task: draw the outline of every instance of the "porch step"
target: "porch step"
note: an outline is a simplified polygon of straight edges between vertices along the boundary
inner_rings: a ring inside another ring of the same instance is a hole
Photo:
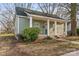
[[[63,35],[55,35],[56,38],[65,38],[67,36]]]

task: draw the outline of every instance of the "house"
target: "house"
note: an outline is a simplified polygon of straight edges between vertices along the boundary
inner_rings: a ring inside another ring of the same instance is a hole
[[[44,36],[42,35],[47,36],[51,36],[51,37],[55,35],[67,35],[67,22],[64,20],[60,18],[55,15],[44,13],[37,11],[27,9],[18,7],[14,8],[16,9],[16,15],[15,28],[15,34],[21,34],[24,29],[24,28],[28,27],[26,28],[31,27],[29,28],[33,27],[37,27],[41,29],[39,30],[41,30],[39,35],[40,35]]]

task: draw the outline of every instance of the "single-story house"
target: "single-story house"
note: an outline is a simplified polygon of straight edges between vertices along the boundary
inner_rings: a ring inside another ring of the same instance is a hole
[[[28,27],[26,28],[31,27],[29,28],[33,27],[37,27],[41,29],[39,30],[41,30],[39,35],[40,35],[44,36],[43,35],[47,36],[51,36],[51,37],[55,35],[67,35],[67,22],[64,20],[60,18],[55,15],[44,13],[37,11],[27,9],[19,7],[14,8],[16,9],[16,15],[15,28],[15,34],[19,34],[22,33],[23,29],[24,31],[24,28]]]

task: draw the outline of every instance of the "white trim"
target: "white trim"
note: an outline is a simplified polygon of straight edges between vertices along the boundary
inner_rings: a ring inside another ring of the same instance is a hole
[[[55,21],[55,35],[57,35],[57,21]]]
[[[67,22],[65,22],[65,35],[67,35]]]
[[[62,36],[64,33],[64,22],[62,25]]]
[[[27,13],[29,12],[23,11],[29,16],[31,16],[31,14]]]
[[[49,37],[49,32],[50,22],[51,21],[47,20],[47,34]]]
[[[30,15],[30,29],[32,26],[32,17]]]
[[[17,17],[18,21],[18,35],[19,33],[19,17]]]

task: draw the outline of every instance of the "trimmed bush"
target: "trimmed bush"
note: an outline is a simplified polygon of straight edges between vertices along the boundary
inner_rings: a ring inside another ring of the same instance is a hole
[[[25,28],[22,34],[24,38],[23,40],[26,42],[31,42],[35,41],[38,37],[38,35],[40,32],[39,28]]]

